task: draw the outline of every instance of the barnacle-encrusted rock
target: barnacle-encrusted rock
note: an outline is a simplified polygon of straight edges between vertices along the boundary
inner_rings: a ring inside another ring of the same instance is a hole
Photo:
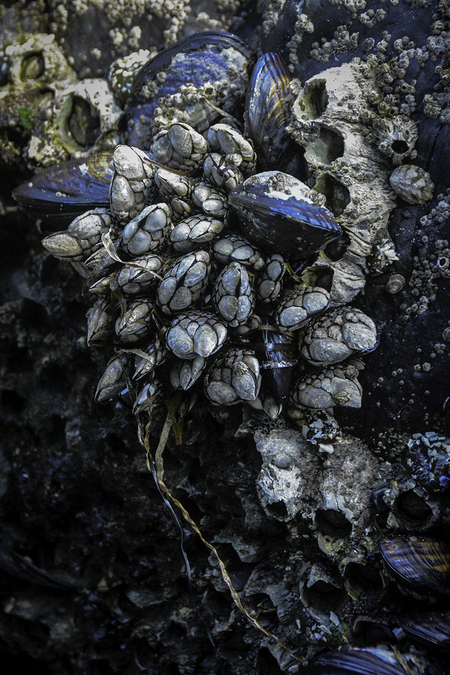
[[[293,105],[290,132],[294,140],[305,149],[305,159],[309,169],[316,181],[315,188],[326,196],[326,201],[350,238],[350,245],[341,260],[355,263],[365,270],[367,257],[382,233],[386,232],[389,216],[395,204],[387,182],[389,171],[388,165],[371,137],[373,123],[366,101],[377,93],[372,72],[357,60],[337,67],[328,69],[310,78],[305,84]],[[416,142],[411,131],[410,138],[409,153]],[[404,122],[414,129],[414,123]]]
[[[57,95],[53,108],[54,124],[59,134],[60,141],[66,151],[73,156],[84,151],[112,150],[119,142],[119,123],[124,113],[114,100],[113,94],[106,81],[99,79],[86,79],[81,82],[71,85]]]
[[[434,184],[429,173],[420,167],[413,165],[402,165],[394,170],[389,178],[390,185],[397,195],[410,204],[423,204],[432,199],[434,191]]]

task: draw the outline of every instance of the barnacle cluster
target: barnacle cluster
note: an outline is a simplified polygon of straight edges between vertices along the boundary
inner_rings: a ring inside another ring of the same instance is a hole
[[[384,120],[369,111],[375,88],[371,70],[358,59],[293,86],[273,56],[265,55],[256,67],[260,84],[269,82],[262,100],[247,98],[245,132],[221,111],[229,105],[223,71],[214,82],[184,82],[180,91],[171,90],[171,64],[138,75],[139,97],[129,108],[129,134],[134,146],[118,144],[112,157],[112,176],[108,207],[92,209],[75,219],[65,231],[48,236],[43,243],[54,256],[71,261],[85,279],[85,289],[94,302],[88,313],[88,344],[116,347],[96,390],[96,400],[104,403],[127,391],[133,395],[133,411],[153,417],[175,390],[204,394],[215,410],[244,402],[275,419],[286,408],[297,425],[262,426],[253,434],[263,463],[257,481],[258,496],[267,516],[291,526],[294,538],[313,537],[325,559],[302,550],[299,591],[307,624],[306,633],[312,644],[320,645],[338,628],[346,596],[358,599],[373,584],[378,594],[385,577],[369,563],[381,537],[373,520],[373,508],[390,527],[410,530],[421,513],[421,529],[426,532],[441,515],[434,491],[447,489],[448,441],[442,437],[412,437],[405,445],[404,472],[375,456],[364,442],[342,434],[330,410],[335,406],[360,407],[363,393],[358,376],[364,364],[358,356],[377,348],[376,324],[353,303],[365,283],[368,271],[384,269],[397,255],[386,229],[397,193],[405,202],[422,204],[430,199],[434,188],[427,173],[411,165],[394,166],[413,159],[417,127],[399,115]],[[382,556],[401,587],[429,583],[436,559],[444,570],[432,592],[438,594],[447,583],[448,553],[444,545],[429,538],[419,547],[413,537],[383,539]],[[292,176],[282,154],[296,142],[307,167],[308,186]],[[220,59],[230,65],[241,98],[248,83],[250,67],[231,57],[226,44]],[[384,653],[346,657],[381,670],[392,655],[387,648]],[[392,278],[389,293],[400,291],[405,280]],[[190,60],[189,50],[175,48],[180,63]],[[279,100],[274,82],[289,102],[288,111]],[[250,595],[259,586],[254,578],[245,591]],[[277,226],[285,228],[282,241],[277,240]],[[414,568],[413,583],[403,570]],[[304,530],[296,532],[298,513]],[[421,631],[419,620],[410,630]],[[272,139],[264,149],[261,139]]]
[[[75,262],[87,278],[86,288],[97,300],[88,314],[88,344],[116,343],[117,350],[100,381],[95,398],[103,403],[122,391],[135,376],[129,369],[145,360],[154,367],[138,374],[136,396],[140,413],[146,395],[149,412],[161,396],[148,396],[150,382],[155,393],[168,385],[187,391],[203,378],[205,395],[216,406],[246,402],[276,418],[284,405],[319,410],[340,406],[361,407],[361,389],[357,377],[360,366],[346,362],[350,356],[371,351],[377,346],[377,327],[362,311],[342,305],[356,293],[353,288],[345,299],[334,293],[340,275],[324,252],[317,273],[313,266],[319,252],[339,236],[342,230],[324,204],[326,198],[290,175],[276,170],[254,174],[258,159],[252,143],[232,123],[212,123],[217,109],[206,105],[193,86],[181,85],[181,91],[191,88],[187,101],[178,93],[165,94],[155,106],[155,96],[171,89],[171,80],[186,78],[185,71],[203,57],[202,38],[195,37],[152,62],[138,76],[128,114],[130,136],[149,149],[148,153],[131,146],[117,145],[112,158],[113,174],[110,191],[110,209],[93,209],[76,218],[66,231],[53,234],[44,239],[44,246],[57,257]],[[230,38],[219,36],[210,40],[224,43],[218,66],[209,50],[204,57],[217,79],[206,85],[226,109],[242,94],[250,61],[245,49],[236,49]],[[279,72],[265,56],[252,79],[263,89],[278,83]],[[251,115],[271,115],[274,102],[269,94],[265,100],[250,104]],[[304,261],[302,279],[285,273],[287,265],[280,253],[292,264]],[[290,372],[296,364],[297,340],[302,366],[293,386]],[[235,72],[233,87],[226,88],[226,70]],[[318,122],[312,143],[307,146],[307,152],[315,153]],[[314,81],[300,94],[311,99]],[[360,233],[355,217],[348,231]],[[368,252],[375,237],[371,231],[366,244]],[[275,120],[272,133],[279,133],[280,122]],[[376,233],[386,220],[378,217]],[[345,256],[354,255],[351,243]]]

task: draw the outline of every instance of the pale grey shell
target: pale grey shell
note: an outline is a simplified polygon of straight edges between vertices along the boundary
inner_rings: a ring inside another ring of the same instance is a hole
[[[162,202],[147,207],[136,217],[127,223],[123,231],[122,245],[125,251],[134,256],[138,256],[157,251],[164,244],[172,226],[171,213],[170,207],[166,203]]]
[[[415,165],[403,165],[396,168],[389,177],[390,184],[395,193],[405,201],[411,204],[424,204],[432,199],[434,191],[434,184],[429,173],[420,167]]]
[[[330,294],[327,290],[320,287],[305,287],[307,288],[295,289],[288,291],[282,296],[275,315],[275,322],[280,331],[294,331],[299,329],[316,316],[324,311],[329,305]]]
[[[209,254],[205,251],[201,250],[186,255],[178,259],[172,267],[167,271],[159,285],[157,291],[157,301],[162,310],[165,314],[173,314],[185,310],[190,307],[199,299],[201,294],[208,282],[208,277],[211,267]]]
[[[253,401],[258,397],[261,381],[259,363],[254,353],[250,350],[232,348],[222,355],[217,357],[205,376],[204,385],[206,396],[214,405],[232,405],[245,401]]]
[[[367,352],[372,351],[377,345],[377,331],[374,322],[360,310],[344,306],[325,314],[306,327],[305,331],[300,341],[300,352],[302,357],[311,364],[318,366],[335,364],[344,360],[354,353]]]
[[[246,267],[237,262],[231,262],[218,276],[214,288],[213,300],[217,312],[227,323],[230,327],[235,328],[241,324],[246,323],[253,311],[255,304],[255,294],[251,283],[249,274]]]
[[[166,339],[167,345],[172,352],[181,359],[195,359],[196,356],[201,356],[207,358],[219,350],[225,341],[227,336],[227,328],[215,315],[207,312],[195,311],[190,311],[192,312],[179,314],[172,322],[167,330]]]
[[[149,333],[152,327],[152,317],[153,305],[150,300],[141,298],[132,301],[127,305],[126,309],[123,313],[117,320],[115,326],[115,330],[116,334],[121,341],[127,343],[133,343],[138,341]]]
[[[317,409],[325,409],[339,405],[345,407],[360,408],[362,399],[362,388],[357,378],[359,369],[352,365],[337,366],[322,369],[316,373],[302,374],[293,387],[291,393],[291,402],[296,406]]]

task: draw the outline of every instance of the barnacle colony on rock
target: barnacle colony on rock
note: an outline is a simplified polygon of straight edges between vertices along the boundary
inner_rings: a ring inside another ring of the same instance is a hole
[[[167,61],[178,56],[173,47],[158,78],[157,58],[148,77],[144,71],[137,81],[145,85],[144,103],[152,102],[154,112],[146,113],[134,102],[129,110],[129,134],[136,134],[142,124],[146,150],[121,144],[104,164],[110,172],[99,188],[103,196],[110,182],[108,201],[76,218],[66,231],[47,236],[43,245],[57,257],[72,261],[85,278],[85,287],[95,301],[88,313],[88,344],[116,347],[97,388],[96,401],[107,402],[129,388],[134,398],[133,412],[153,414],[176,390],[203,392],[210,404],[221,407],[244,403],[275,418],[285,406],[297,421],[303,435],[291,428],[265,436],[257,432],[257,447],[264,461],[256,484],[261,504],[269,517],[290,522],[300,511],[326,559],[340,569],[349,595],[359,594],[350,569],[366,566],[367,553],[374,552],[379,535],[370,528],[370,492],[392,481],[392,475],[362,442],[341,436],[330,411],[335,406],[360,407],[363,391],[357,377],[363,366],[360,356],[376,348],[378,331],[370,318],[351,304],[364,285],[371,253],[384,238],[395,197],[387,182],[392,169],[387,151],[399,128],[386,125],[382,143],[366,101],[373,84],[370,73],[358,62],[326,71],[308,81],[292,98],[296,102],[274,119],[264,107],[279,104],[272,85],[280,76],[277,59],[265,57],[254,81],[271,96],[247,98],[247,116],[272,122],[257,125],[251,140],[244,134],[219,112],[226,98],[225,76],[220,72],[220,86],[184,81],[178,92]],[[82,177],[92,178],[91,168],[99,158],[95,154],[89,161],[70,164],[76,178],[67,178],[66,165],[17,195],[38,205],[40,190],[47,189],[40,207],[50,209],[48,195],[57,203],[61,191],[71,209],[86,203]],[[304,151],[306,184],[278,168],[277,143],[284,148],[288,118],[290,135]],[[312,597],[315,584],[333,584],[333,574],[312,564],[305,570],[301,593],[311,617],[319,616]],[[276,227],[277,217],[293,237],[289,246],[279,246]],[[247,84],[252,60],[244,49],[246,66],[232,69]],[[183,45],[179,61],[189,62],[190,44],[194,52],[204,36]],[[267,153],[261,152],[258,142],[267,132],[277,138]],[[239,41],[213,34],[212,51],[225,40],[224,52]],[[289,86],[284,73],[281,88],[285,92]],[[150,95],[155,90],[159,106]]]
[[[336,312],[336,307],[351,301],[363,285],[366,258],[387,221],[392,204],[388,188],[374,190],[385,176],[372,158],[374,149],[363,137],[363,90],[369,86],[356,66],[333,69],[305,84],[292,105],[294,91],[276,55],[264,55],[257,63],[251,86],[264,94],[247,93],[247,126],[254,131],[257,153],[265,135],[272,139],[271,152],[261,155],[265,167],[277,160],[277,148],[286,145],[288,112],[292,106],[291,134],[304,146],[306,159],[319,191],[311,189],[293,176],[276,170],[254,173],[259,161],[251,140],[244,137],[228,117],[212,125],[223,109],[235,110],[243,98],[253,62],[251,52],[233,35],[214,33],[193,37],[159,55],[141,70],[134,84],[127,115],[129,137],[149,150],[118,145],[112,157],[113,176],[110,187],[110,210],[86,212],[71,224],[66,233],[51,234],[43,243],[55,255],[81,264],[90,292],[98,298],[88,316],[89,344],[115,343],[124,353],[120,382],[113,389],[106,374],[107,391],[97,390],[96,400],[109,400],[111,392],[126,389],[129,347],[140,349],[136,359],[149,358],[156,341],[170,348],[166,359],[138,385],[142,388],[154,377],[186,390],[204,379],[206,396],[217,406],[245,401],[275,417],[289,398],[293,369],[299,357],[283,358],[286,346],[266,347],[273,334],[298,332],[302,364],[290,397],[291,406],[316,410],[336,405],[359,407],[362,401],[357,369],[350,364],[334,366],[353,354],[372,351],[377,345],[376,326],[360,310]],[[327,246],[341,235],[342,227],[350,234],[350,245],[337,261],[326,255]],[[287,262],[305,267],[301,280],[285,272]],[[199,57],[207,67],[198,83],[193,75]],[[19,192],[23,201],[35,199],[36,189]],[[243,356],[238,369],[239,354],[253,354],[251,373]],[[377,193],[377,209],[368,218],[368,209],[373,206],[373,192]],[[221,372],[224,376],[222,401],[218,395]],[[276,95],[278,82],[286,100]],[[310,323],[322,314],[321,324]],[[341,228],[332,211],[340,216]],[[183,371],[181,379],[173,373]]]

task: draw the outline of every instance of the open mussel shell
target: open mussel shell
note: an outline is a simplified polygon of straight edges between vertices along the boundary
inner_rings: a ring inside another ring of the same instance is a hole
[[[253,71],[247,94],[245,117],[246,130],[254,143],[260,163],[265,169],[276,168],[284,168],[288,163],[290,156],[288,149],[296,146],[287,132],[293,98],[290,88],[290,74],[279,56],[274,53],[266,53],[259,58]]]
[[[20,204],[41,218],[59,217],[64,216],[71,219],[90,209],[100,207],[109,207],[109,186],[113,176],[112,153],[105,152],[74,160],[70,160],[53,166],[38,173],[30,180],[17,187],[13,192],[14,199]]]
[[[439,612],[433,612],[426,614],[421,614],[417,613],[407,617],[400,619],[400,624],[406,634],[412,641],[421,645],[426,649],[431,650],[435,650],[446,653],[450,653],[450,610]]]
[[[303,196],[309,188],[289,174],[273,171],[268,171],[250,177],[230,193],[229,200],[232,207],[240,219],[240,227],[244,235],[271,254],[274,250],[292,260],[304,259],[321,250],[329,243],[341,235],[341,228],[330,211],[324,207],[318,206],[309,199]]]
[[[211,103],[228,113],[235,114],[235,107],[243,102],[251,70],[255,61],[254,54],[241,39],[231,33],[216,31],[195,34],[160,53],[140,70],[133,84],[127,110],[128,143],[143,149],[150,148],[154,124],[155,111],[164,97],[170,97],[181,93],[179,89],[189,83],[200,90],[205,86],[211,91]],[[205,117],[211,112],[212,116],[203,126],[203,119],[183,119],[200,132],[206,129],[214,118],[220,117],[220,113],[210,107]],[[213,92],[217,84],[217,95]]]
[[[384,562],[388,570],[400,585],[411,589],[424,598],[428,596],[432,598],[450,597],[450,549],[444,542],[428,537],[421,538],[410,536],[386,538],[380,541],[380,551]]]

